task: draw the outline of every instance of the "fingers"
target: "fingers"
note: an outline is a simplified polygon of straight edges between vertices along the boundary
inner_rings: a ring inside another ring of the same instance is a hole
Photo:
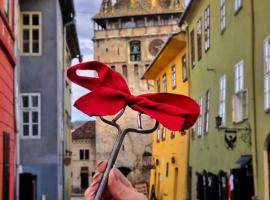
[[[123,180],[124,177],[126,179],[123,175],[121,176],[118,172],[115,167],[110,171],[108,185],[108,188],[109,190],[114,199],[119,200],[147,200],[147,199],[143,194],[139,193],[134,189],[133,188],[129,182],[129,185],[125,185],[130,181],[126,180]],[[125,182],[125,184],[122,182],[123,181]]]
[[[92,183],[85,192],[85,199],[88,200],[93,200],[95,196],[96,191],[98,187],[102,177],[102,173],[98,173],[100,172],[96,173],[94,177],[93,176],[93,181]]]
[[[97,165],[97,170],[99,173],[103,173],[105,170],[107,165],[107,161],[100,161]]]
[[[129,180],[125,177],[119,169],[115,167],[113,167],[114,172],[117,178],[126,186],[132,189],[134,189],[132,185]]]

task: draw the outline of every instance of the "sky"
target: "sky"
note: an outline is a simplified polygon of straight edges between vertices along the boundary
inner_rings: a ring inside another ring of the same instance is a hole
[[[92,40],[93,34],[93,24],[91,19],[94,15],[98,13],[100,7],[101,1],[102,0],[74,0],[75,7],[76,13],[76,24],[77,28],[78,36],[81,52],[83,56],[83,62],[92,60],[93,58],[93,44],[91,38]],[[84,114],[73,106],[72,107],[72,122],[77,121],[81,121],[94,120],[94,118],[91,118]],[[89,91],[72,83],[72,104],[81,96],[87,93]],[[74,59],[73,64],[72,62],[73,65],[78,63],[78,59]],[[190,0],[185,0],[186,5],[189,1]]]

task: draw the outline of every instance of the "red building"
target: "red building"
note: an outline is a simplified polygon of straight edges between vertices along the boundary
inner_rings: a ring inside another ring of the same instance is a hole
[[[14,69],[15,65],[14,44],[14,0],[0,0],[0,200],[14,200],[14,176],[15,162],[14,158],[15,148],[15,124],[14,89]]]

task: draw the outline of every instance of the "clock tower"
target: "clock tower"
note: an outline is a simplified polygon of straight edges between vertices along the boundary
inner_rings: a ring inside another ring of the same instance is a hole
[[[138,95],[144,93],[151,92],[153,84],[141,79],[141,77],[158,52],[166,41],[169,34],[179,31],[177,23],[184,9],[184,5],[183,0],[117,0],[114,4],[109,0],[103,0],[99,12],[93,19],[93,23],[94,35],[93,39],[94,49],[94,59],[105,63],[124,76],[133,95]],[[131,133],[126,138],[119,154],[116,166],[120,168],[128,168],[130,172],[128,176],[132,183],[141,182],[148,182],[149,171],[145,165],[143,156],[145,152],[151,152],[151,135],[140,135]],[[116,134],[116,130],[103,123],[97,117],[96,126],[96,154],[97,162],[103,159],[107,159],[111,151]],[[137,122],[136,118],[137,113],[131,110],[127,109],[121,122],[123,127],[137,127]],[[153,122],[149,117],[144,117],[143,124],[147,127],[151,127]]]

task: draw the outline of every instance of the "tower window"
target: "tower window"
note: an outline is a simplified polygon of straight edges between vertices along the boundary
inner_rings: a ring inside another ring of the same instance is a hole
[[[131,41],[130,44],[130,61],[140,61],[141,59],[141,42],[137,40],[133,41]]]

